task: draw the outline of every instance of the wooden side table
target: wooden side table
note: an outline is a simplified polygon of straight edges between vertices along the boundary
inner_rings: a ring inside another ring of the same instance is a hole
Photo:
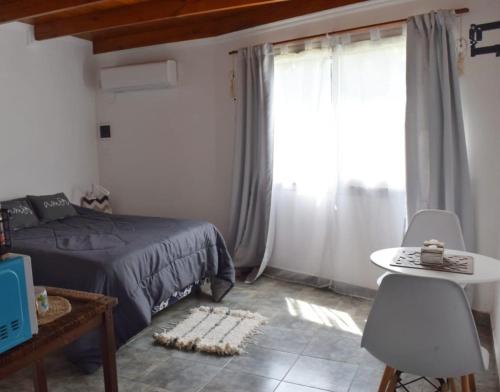
[[[118,302],[116,298],[92,293],[56,288],[47,288],[48,295],[64,297],[69,300],[72,306],[72,311],[51,323],[39,327],[39,333],[30,340],[0,355],[0,379],[7,377],[16,371],[29,366],[34,366],[34,384],[36,392],[47,392],[47,383],[43,360],[49,354],[66,346],[91,330],[99,328],[101,333],[101,350],[102,356],[105,388],[106,392],[118,392],[116,361],[116,346],[115,342],[112,309]]]

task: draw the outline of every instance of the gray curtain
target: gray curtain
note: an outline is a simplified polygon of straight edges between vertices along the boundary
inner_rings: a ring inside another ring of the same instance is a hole
[[[246,281],[253,281],[263,272],[268,257],[265,257],[270,218],[272,185],[273,155],[272,112],[271,108],[274,67],[273,49],[271,43],[238,50],[236,72],[237,105],[232,204],[231,213],[231,228],[232,240],[229,244],[232,248],[234,261],[237,268],[252,268]]]
[[[475,251],[475,234],[471,188],[456,59],[455,46],[456,42],[453,33],[455,18],[453,11],[439,11],[409,18],[407,24],[407,89],[406,134],[407,205],[409,218],[418,210],[427,208],[453,210],[460,218],[466,244],[468,250]]]

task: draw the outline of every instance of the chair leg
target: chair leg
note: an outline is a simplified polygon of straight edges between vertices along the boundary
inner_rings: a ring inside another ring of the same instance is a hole
[[[452,392],[458,392],[456,391],[455,380],[452,378],[448,378],[447,381],[449,387],[449,391]]]
[[[469,376],[462,376],[461,379],[461,388],[462,392],[471,392],[470,389],[470,385]]]
[[[396,370],[388,366],[386,366],[379,386],[378,392],[386,392],[391,376],[394,378],[395,371]]]
[[[396,391],[396,387],[400,373],[400,372],[397,371],[396,372],[394,368],[393,371],[390,376],[389,381],[386,392],[394,392]]]
[[[467,377],[469,377],[469,384],[471,392],[476,392],[476,386],[475,375],[473,374],[471,374]]]

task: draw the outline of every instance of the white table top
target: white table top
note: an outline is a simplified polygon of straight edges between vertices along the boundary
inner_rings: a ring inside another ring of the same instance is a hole
[[[409,251],[420,250],[420,248],[400,248],[391,248],[383,249],[373,252],[370,256],[371,261],[376,265],[386,270],[396,273],[426,277],[446,279],[451,280],[463,285],[468,284],[474,284],[500,281],[500,260],[478,254],[457,250],[445,249],[445,254],[452,254],[470,256],[474,257],[474,271],[473,275],[446,272],[411,268],[399,267],[390,265],[393,260],[401,250],[407,250]]]

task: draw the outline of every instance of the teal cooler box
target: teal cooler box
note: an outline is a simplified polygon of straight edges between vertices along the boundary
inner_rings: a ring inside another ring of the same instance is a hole
[[[0,258],[0,354],[32,338],[38,331],[35,303],[33,282],[30,257],[11,253],[5,255]]]

